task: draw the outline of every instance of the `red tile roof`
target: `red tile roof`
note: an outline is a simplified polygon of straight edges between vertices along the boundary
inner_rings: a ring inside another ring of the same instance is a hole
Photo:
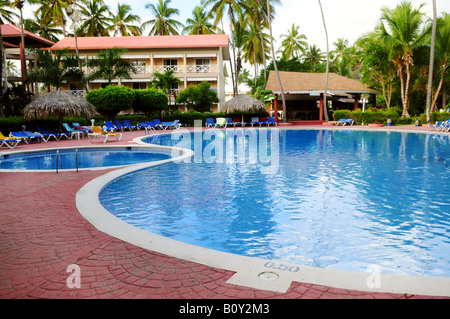
[[[199,48],[222,47],[228,47],[228,35],[222,34],[216,35],[199,35],[145,36],[113,37],[78,37],[77,40],[79,50],[98,50],[116,47],[128,49],[133,49],[186,48]],[[75,51],[75,42],[73,37],[63,39],[51,47],[50,50],[56,50],[68,48]]]
[[[19,45],[21,38],[21,29],[15,25],[9,24],[2,24],[1,27],[2,36],[6,42],[15,45]],[[25,46],[32,47],[51,47],[55,43],[46,39],[24,29]]]

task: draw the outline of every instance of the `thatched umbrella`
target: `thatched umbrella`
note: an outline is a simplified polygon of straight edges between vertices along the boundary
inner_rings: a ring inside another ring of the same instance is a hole
[[[60,90],[56,90],[45,94],[29,103],[23,110],[25,119],[45,118],[51,116],[58,117],[60,131],[62,128],[63,116],[77,116],[86,115],[87,117],[91,117],[96,114],[95,107],[84,99],[83,98],[79,98],[69,93]]]
[[[261,110],[266,108],[265,104],[259,100],[252,97],[246,94],[237,95],[237,96],[226,102],[222,109],[223,113],[238,112],[242,112],[242,124],[244,121],[244,112],[257,112]]]

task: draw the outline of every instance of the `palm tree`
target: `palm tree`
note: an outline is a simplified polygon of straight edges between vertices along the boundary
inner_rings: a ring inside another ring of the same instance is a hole
[[[436,4],[436,0],[433,0],[433,15],[431,43],[430,53],[429,75],[427,89],[426,108],[426,112],[427,122],[431,124],[431,119],[430,114],[431,116],[432,98],[432,87],[434,67],[435,49],[436,35],[437,21]]]
[[[39,22],[38,21],[40,20],[30,19],[24,19],[24,29],[25,29],[40,36],[53,42],[58,42],[59,40],[59,36],[63,36],[63,31],[59,26],[52,23],[46,24],[45,26],[41,26]]]
[[[307,45],[307,41],[306,43],[307,38],[304,34],[300,34],[299,30],[299,26],[293,24],[289,30],[287,34],[281,34],[282,43],[281,44],[283,49],[282,52],[282,59],[287,60],[294,57],[299,58],[303,53],[304,55]]]
[[[328,110],[327,103],[327,93],[328,89],[329,69],[329,53],[328,34],[325,19],[322,6],[320,0],[318,0],[321,12],[324,28],[326,39],[326,46],[327,50],[326,55],[326,76],[323,100],[325,121],[328,122],[328,113],[327,108]],[[319,119],[322,120],[322,118]]]
[[[24,30],[23,21],[23,9],[25,1],[26,0],[15,0],[9,5],[18,9],[20,13],[20,17],[21,37],[21,51],[20,53],[23,58],[21,60],[21,65],[22,79],[23,87],[25,88],[26,75],[26,71],[25,50]]]
[[[111,19],[112,24],[107,29],[108,31],[112,31],[113,36],[121,35],[122,36],[137,36],[141,35],[142,31],[139,26],[133,25],[131,24],[135,22],[140,23],[140,17],[131,13],[131,7],[127,4],[122,4],[118,3],[117,8],[117,14],[113,15]]]
[[[126,49],[118,48],[114,48],[108,49],[102,51],[98,54],[96,59],[88,60],[88,65],[97,69],[94,72],[88,76],[88,80],[99,79],[107,79],[109,86],[114,78],[119,78],[119,85],[120,83],[120,78],[130,79],[130,73],[135,71],[135,70],[131,63],[121,58],[121,55],[127,51]]]
[[[158,88],[159,89],[165,93],[166,93],[169,98],[169,101],[172,95],[173,87],[177,85],[181,82],[177,77],[173,76],[174,72],[173,70],[168,70],[164,72],[166,73],[159,73],[155,72],[153,81],[150,83],[152,87]],[[174,91],[173,96],[174,94],[174,99],[176,102],[176,94]],[[170,105],[169,107],[169,113],[170,111]]]
[[[282,98],[283,116],[283,122],[287,122],[287,113],[285,97],[282,84],[279,73],[278,69],[275,55],[275,51],[273,41],[272,26],[271,19],[272,21],[271,14],[271,8],[270,3],[271,2],[267,1],[267,16],[270,35],[271,46],[272,56],[274,67],[276,74],[281,94]]]
[[[91,37],[100,36],[109,36],[107,29],[111,20],[109,16],[110,12],[108,6],[104,4],[103,0],[91,0],[86,6],[82,7],[80,13],[83,23],[78,27],[77,36],[87,36]]]
[[[174,15],[179,15],[179,10],[174,8],[169,7],[171,0],[158,0],[157,4],[155,5],[151,3],[146,4],[145,8],[150,10],[156,18],[145,22],[142,26],[143,28],[148,25],[152,25],[149,35],[179,35],[178,28],[184,28],[183,24],[178,21],[170,18]]]
[[[18,15],[14,12],[10,10],[11,6],[11,1],[9,0],[0,0],[0,24],[4,24],[8,23],[13,24],[15,20],[19,18],[19,15]]]
[[[216,32],[218,28],[213,25],[209,20],[205,11],[200,6],[196,6],[192,12],[192,18],[188,18],[186,21],[187,24],[183,30],[183,33],[191,35],[206,34],[212,34]]]
[[[450,13],[443,13],[443,16],[437,19],[436,45],[436,58],[439,76],[440,76],[440,80],[433,99],[431,105],[431,113],[437,109],[437,100],[441,91],[445,85],[445,79],[450,66]],[[445,100],[442,101],[445,103]]]
[[[304,62],[310,66],[313,73],[317,71],[317,67],[323,63],[326,58],[321,51],[317,46],[316,44],[312,44],[314,45],[310,45],[308,49],[305,53]]]
[[[66,22],[66,18],[65,11],[68,7],[74,0],[37,0],[37,3],[41,5],[35,12],[35,16],[40,19],[40,23],[41,27],[43,27],[48,24],[52,23],[60,25],[63,31],[63,36],[66,37],[66,27],[65,29]]]
[[[267,34],[263,34],[263,44],[261,41],[260,32],[258,28],[254,23],[250,22],[245,30],[243,37],[243,44],[244,53],[243,58],[251,65],[255,66],[255,87],[256,85],[258,71],[257,68],[258,65],[263,63],[263,58],[266,54],[266,52],[269,47],[269,40]]]
[[[381,26],[383,41],[393,47],[396,53],[393,62],[397,69],[397,76],[399,77],[401,86],[401,95],[403,108],[402,117],[409,117],[409,90],[411,77],[411,73],[410,69],[413,64],[413,57],[414,51],[422,45],[427,32],[422,29],[424,14],[419,10],[423,7],[423,3],[418,9],[413,9],[411,2],[404,1],[393,10],[386,9],[382,9]]]
[[[204,7],[211,5],[208,15],[215,18],[214,25],[218,25],[218,24],[223,18],[226,13],[228,13],[228,18],[230,26],[230,33],[233,35],[235,27],[235,26],[238,21],[242,24],[242,12],[241,7],[243,7],[243,1],[239,0],[202,0],[201,2]],[[233,84],[234,96],[238,95],[237,94],[237,78],[233,71],[233,64],[236,68],[236,47],[234,39],[232,35],[231,40],[232,38],[233,62],[231,66],[232,80]]]

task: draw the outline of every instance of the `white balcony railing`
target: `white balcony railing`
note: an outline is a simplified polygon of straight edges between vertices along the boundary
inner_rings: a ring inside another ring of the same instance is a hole
[[[75,96],[80,98],[84,98],[86,93],[84,90],[68,90],[69,93]]]
[[[217,72],[217,65],[187,65],[187,73],[204,73]]]

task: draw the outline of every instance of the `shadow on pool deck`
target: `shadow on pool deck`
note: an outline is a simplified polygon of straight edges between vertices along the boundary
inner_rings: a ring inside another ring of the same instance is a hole
[[[75,196],[79,189],[91,180],[113,170],[109,170],[55,173],[0,173],[0,180],[3,187],[0,196],[1,217],[0,222],[0,297],[4,299],[49,298],[47,299],[70,298],[132,299],[136,298],[191,299],[230,298],[247,299],[251,298],[306,299],[354,298],[377,299],[434,298],[429,296],[385,293],[375,293],[354,291],[298,282],[294,282],[286,293],[280,293],[254,289],[225,283],[235,273],[167,256],[140,248],[100,232],[80,215],[75,206]],[[53,147],[62,147],[86,145],[93,145],[86,137],[85,139],[32,144],[18,146],[14,151]],[[68,266],[74,264],[80,267],[80,288],[68,288],[68,280],[72,273],[67,271]],[[112,142],[107,144],[128,145],[136,137],[144,135],[143,131],[125,132],[122,142]]]

